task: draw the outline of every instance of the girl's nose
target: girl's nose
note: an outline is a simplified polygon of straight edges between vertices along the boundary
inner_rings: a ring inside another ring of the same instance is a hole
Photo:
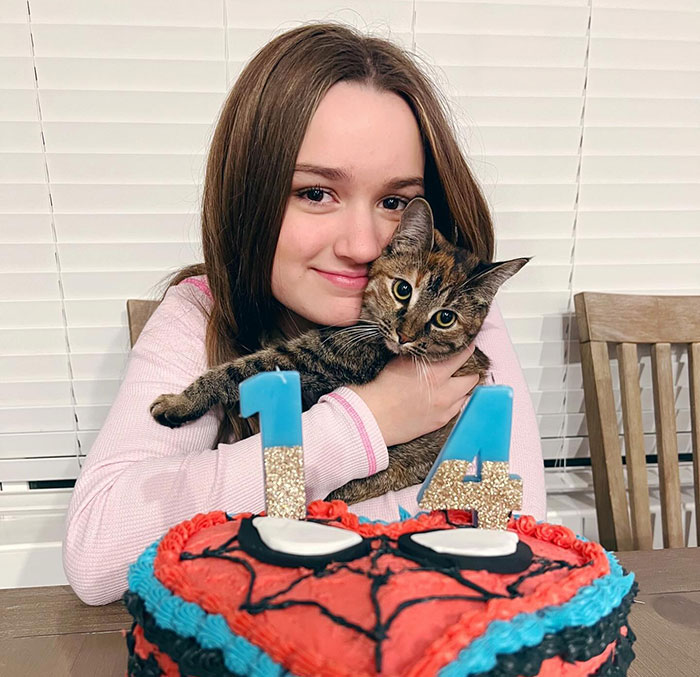
[[[378,258],[387,241],[387,233],[383,232],[379,217],[373,215],[369,209],[363,209],[348,210],[346,219],[342,226],[342,231],[335,244],[335,252],[337,256],[349,259],[356,263],[369,263]]]

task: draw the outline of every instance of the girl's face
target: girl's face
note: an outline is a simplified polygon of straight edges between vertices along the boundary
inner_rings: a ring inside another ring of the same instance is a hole
[[[412,198],[423,194],[424,155],[418,125],[408,104],[398,95],[355,83],[340,82],[333,86],[321,101],[308,127],[298,155],[292,185],[274,257],[271,285],[274,297],[289,310],[291,322],[301,329],[317,324],[346,326],[358,320],[369,264],[378,257],[398,225],[403,209]]]

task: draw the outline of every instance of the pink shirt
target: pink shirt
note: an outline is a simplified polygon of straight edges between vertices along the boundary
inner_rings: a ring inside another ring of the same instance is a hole
[[[76,594],[88,604],[104,604],[117,600],[127,588],[127,568],[149,544],[160,538],[169,527],[198,513],[215,510],[260,512],[265,508],[260,435],[212,448],[220,424],[215,410],[176,430],[159,425],[149,415],[149,405],[159,394],[180,392],[208,368],[204,344],[206,320],[197,302],[209,304],[211,295],[203,276],[170,288],[131,351],[124,380],[103,426],[84,463],[68,509],[63,555],[65,573]],[[388,467],[388,450],[371,412],[360,397],[344,386],[321,398],[316,405],[302,415],[307,502],[320,499],[352,479],[365,477]],[[493,382],[511,385],[514,390],[513,431],[510,455],[510,470],[524,478],[523,512],[545,519],[544,475],[539,434],[530,396],[500,312],[494,304],[475,342],[491,358]],[[418,485],[354,505],[354,512],[375,519],[398,519],[398,505],[412,513],[418,511],[416,500]]]

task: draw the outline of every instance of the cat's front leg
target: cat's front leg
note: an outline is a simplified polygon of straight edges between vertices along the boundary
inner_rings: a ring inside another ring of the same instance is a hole
[[[386,469],[368,477],[350,481],[330,494],[326,500],[341,500],[351,504],[377,497],[391,491],[397,491],[423,482],[435,461],[457,419],[457,416],[444,427],[413,440],[389,447],[389,463]]]
[[[490,367],[490,359],[477,347],[475,347],[474,352],[466,362],[455,372],[454,376],[460,376],[476,374],[480,376],[479,384],[482,384],[486,382]]]
[[[173,428],[199,418],[215,405],[220,404],[228,408],[234,408],[239,402],[239,384],[248,378],[264,371],[274,370],[276,367],[287,368],[284,357],[273,348],[266,348],[258,352],[212,368],[200,376],[180,394],[162,394],[150,405],[150,413],[160,424]]]
[[[389,481],[388,467],[386,470],[380,471],[369,477],[356,479],[349,482],[330,493],[325,499],[327,501],[340,500],[350,505],[382,495],[388,491]]]
[[[384,470],[378,472],[366,478],[362,478],[351,481],[329,494],[326,500],[341,500],[349,505],[373,498],[381,496],[390,491],[398,491],[404,488],[420,483],[427,475],[430,468],[430,464],[424,466],[417,464],[406,466],[396,461],[392,461],[390,456],[389,466]]]
[[[448,426],[412,441],[389,447],[389,463],[387,468],[368,477],[352,480],[329,494],[326,500],[342,500],[348,504],[352,504],[380,496],[390,491],[397,491],[418,484],[424,480],[433,464],[453,424],[452,421]]]
[[[314,404],[320,396],[348,381],[347,375],[340,369],[336,375],[329,375],[318,370],[314,350],[319,342],[318,332],[309,332],[287,345],[272,346],[210,369],[197,379],[181,393],[160,395],[150,406],[151,415],[161,424],[173,428],[200,417],[218,403],[231,410],[239,403],[239,383],[262,372],[278,369],[300,371],[303,395]]]
[[[155,399],[150,408],[150,412],[154,419],[162,425],[172,428],[176,428],[190,421],[198,419],[216,404],[221,403],[232,406],[239,402],[238,384],[246,378],[243,374],[245,370],[245,364],[243,360],[238,360],[210,369],[188,386],[181,394],[164,394]]]

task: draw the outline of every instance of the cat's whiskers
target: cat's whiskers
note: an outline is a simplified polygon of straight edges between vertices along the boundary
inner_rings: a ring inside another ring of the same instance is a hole
[[[341,355],[346,356],[347,354],[353,346],[359,343],[362,343],[364,337],[356,337],[349,340],[343,345],[338,348],[338,354]]]
[[[350,325],[352,326],[342,328],[329,334],[326,338],[321,341],[321,346],[329,340],[337,337],[342,334],[354,334],[359,332],[363,332],[371,334],[377,332],[377,329],[374,327],[359,327],[355,325]]]
[[[432,372],[429,367],[428,362],[424,355],[422,353],[418,353],[417,355],[423,376],[424,376],[426,384],[426,388],[428,392],[428,401],[431,406],[432,403],[432,399],[434,388],[434,384]]]
[[[337,328],[341,330],[346,329],[354,328],[361,323],[379,326],[379,322],[373,320],[358,318],[352,325],[346,326],[348,325],[329,324],[324,326],[328,328],[333,328],[331,329]]]
[[[420,387],[424,377],[422,365],[419,360],[417,355],[411,352],[411,358],[414,365],[418,374],[419,380],[419,387]]]
[[[367,339],[379,334],[378,330],[373,327],[351,327],[335,333],[336,338],[339,334],[343,334],[339,338],[345,342],[338,345],[338,352],[344,354],[348,352],[351,347],[358,343],[363,342]]]

